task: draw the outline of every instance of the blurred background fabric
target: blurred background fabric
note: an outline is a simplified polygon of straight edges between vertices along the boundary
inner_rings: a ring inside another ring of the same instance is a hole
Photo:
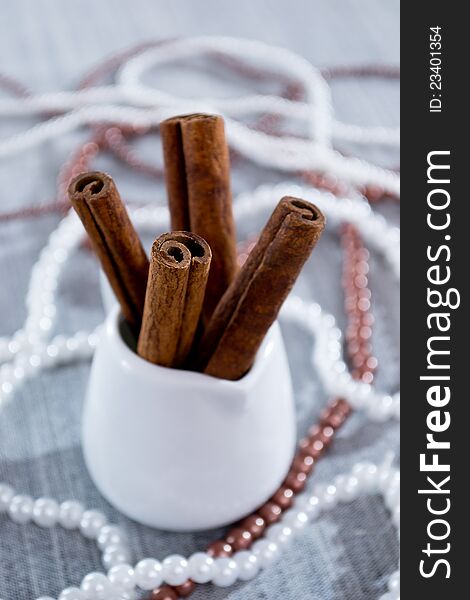
[[[393,0],[247,0],[154,1],[146,0],[18,0],[0,3],[0,72],[15,78],[35,92],[73,89],[86,72],[107,56],[144,41],[178,36],[212,34],[253,38],[294,50],[318,67],[350,66],[368,64],[399,65],[399,1]],[[49,370],[23,385],[0,416],[0,478],[24,493],[64,499],[75,498],[89,507],[102,509],[112,522],[120,524],[128,531],[135,560],[148,556],[161,558],[173,552],[187,555],[204,548],[216,533],[174,534],[137,526],[115,511],[97,492],[86,471],[80,447],[80,417],[90,363],[81,363]],[[282,559],[251,582],[224,589],[204,586],[193,595],[194,599],[374,600],[386,591],[387,577],[397,568],[398,550],[395,531],[383,502],[373,496],[342,505],[307,527],[284,554]],[[57,596],[64,587],[78,585],[85,574],[102,568],[96,544],[58,528],[43,530],[31,525],[18,525],[0,515],[0,599],[26,600],[43,595]],[[34,218],[20,218],[0,223],[0,335],[9,335],[21,326],[26,316],[25,298],[31,267],[62,216],[54,212]],[[0,214],[54,199],[59,169],[89,133],[81,130],[0,162]],[[375,385],[381,390],[393,392],[398,388],[398,286],[382,257],[372,252],[370,281],[375,318],[373,347],[380,363]],[[335,116],[348,124],[392,126],[399,125],[399,82],[390,79],[349,77],[331,81]],[[312,481],[328,481],[360,459],[381,460],[388,449],[398,450],[399,435],[397,422],[374,424],[358,413],[350,419],[313,475]],[[83,248],[74,255],[60,286],[58,327],[64,334],[94,327],[104,316],[99,294],[97,264],[90,252]],[[340,282],[342,253],[336,228],[329,228],[301,277],[296,291],[305,298],[317,301],[344,326],[343,299]],[[282,323],[295,386],[300,436],[311,425],[328,399],[309,361],[313,341],[304,331],[290,323]],[[113,175],[126,201],[165,203],[163,182],[135,172],[108,156],[100,156],[92,165]],[[240,82],[228,76],[222,81],[189,65],[175,69],[170,64],[158,71],[159,84],[188,96],[196,89],[236,94]],[[295,178],[242,160],[233,164],[233,195],[263,184]],[[397,151],[381,147],[364,147],[361,155],[386,167],[398,163]],[[149,162],[162,163],[158,137],[150,136],[137,142],[135,147]],[[1,138],[34,123],[27,119],[0,119]],[[259,230],[268,214],[238,223],[240,240]],[[373,206],[398,225],[398,204],[387,202]],[[358,149],[343,144],[342,151],[358,153]]]

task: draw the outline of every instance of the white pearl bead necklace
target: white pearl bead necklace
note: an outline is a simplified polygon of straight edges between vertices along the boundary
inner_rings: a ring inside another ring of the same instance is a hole
[[[267,528],[264,538],[255,542],[250,550],[239,551],[229,558],[213,558],[204,552],[197,552],[188,558],[173,554],[160,561],[153,558],[142,559],[133,568],[129,563],[130,557],[125,534],[119,527],[108,525],[104,514],[96,510],[82,511],[80,520],[74,519],[75,525],[87,539],[94,539],[103,553],[103,559],[109,549],[120,548],[119,559],[113,564],[105,564],[108,573],[92,572],[84,577],[80,588],[71,587],[64,590],[59,596],[59,600],[113,600],[117,598],[132,598],[136,589],[151,591],[164,583],[175,586],[191,579],[197,583],[212,583],[220,587],[228,587],[238,580],[247,581],[255,577],[260,570],[267,568],[278,559],[283,549],[288,546],[298,533],[323,513],[335,508],[338,503],[348,503],[362,496],[380,494],[390,512],[399,537],[400,515],[400,500],[399,496],[400,476],[399,470],[391,466],[391,460],[389,456],[381,465],[365,462],[356,463],[349,473],[339,475],[329,484],[317,484],[310,494],[304,493],[296,498],[294,507],[284,513],[281,520]],[[32,520],[43,528],[61,524],[60,515],[62,510],[69,515],[71,511],[78,518],[77,503],[70,501],[60,504],[50,499],[39,498],[35,502],[27,496],[15,496],[12,488],[0,482],[0,512],[6,512],[14,522],[23,523]],[[380,600],[398,600],[400,575],[397,569],[389,578],[388,591]],[[67,530],[72,527],[67,519]]]
[[[85,539],[95,541],[102,554],[103,565],[109,570],[131,561],[131,554],[128,544],[127,537],[122,529],[117,526],[108,524],[106,516],[99,510],[86,510],[79,502],[71,500],[60,503],[51,498],[42,497],[35,500],[27,495],[15,494],[13,487],[0,481],[0,514],[4,513],[14,522],[22,525],[32,522],[39,527],[48,528],[59,526],[67,530],[79,530]],[[89,575],[85,587],[91,591],[93,582],[104,581],[98,574],[94,579]],[[97,595],[93,596],[90,591],[85,597],[101,599],[101,597],[95,589]],[[68,592],[71,598],[73,592]]]
[[[143,52],[125,62],[119,70],[115,83],[74,92],[62,92],[11,99],[0,99],[0,115],[11,116],[63,112],[60,116],[38,124],[25,131],[0,141],[0,157],[13,155],[86,125],[109,123],[117,123],[134,127],[149,127],[176,113],[201,111],[222,114],[225,119],[228,139],[236,150],[258,164],[288,172],[313,169],[323,171],[356,185],[375,185],[395,194],[399,193],[399,175],[355,157],[347,157],[334,150],[333,142],[338,139],[361,144],[384,144],[394,146],[399,144],[399,130],[380,127],[364,128],[335,121],[329,85],[318,69],[294,52],[258,41],[226,37],[205,37],[201,36],[168,41]],[[208,53],[215,53],[261,65],[277,73],[284,73],[300,82],[306,94],[306,101],[291,100],[277,96],[259,94],[234,98],[189,98],[179,97],[149,86],[145,82],[148,71],[167,62]],[[243,121],[243,116],[266,113],[283,115],[293,121],[303,121],[307,138],[279,137],[254,130]]]

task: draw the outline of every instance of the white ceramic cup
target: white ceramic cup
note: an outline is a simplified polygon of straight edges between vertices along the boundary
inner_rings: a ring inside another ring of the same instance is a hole
[[[93,362],[83,418],[83,448],[88,469],[97,487],[110,503],[131,518],[146,525],[174,531],[200,530],[229,524],[252,512],[271,496],[286,476],[295,450],[295,411],[289,367],[279,326],[276,322],[269,331],[248,374],[238,381],[221,380],[199,373],[156,366],[139,357],[126,342],[126,330],[116,305],[109,314]]]

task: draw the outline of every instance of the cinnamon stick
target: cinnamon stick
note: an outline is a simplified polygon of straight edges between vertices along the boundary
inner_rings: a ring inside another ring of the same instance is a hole
[[[257,351],[269,328],[276,318],[283,302],[292,288],[302,267],[316,244],[325,225],[325,218],[317,207],[306,201],[285,196],[277,206],[240,271],[222,298],[207,326],[197,350],[195,368],[215,377],[236,380],[243,376],[252,366]]]
[[[168,367],[180,367],[184,365],[191,349],[201,313],[211,260],[211,249],[205,240],[196,234],[178,231],[164,234],[156,239],[152,247],[148,282],[141,330],[138,341],[137,351],[140,356],[153,363]]]
[[[201,236],[209,243],[213,254],[203,311],[205,319],[209,318],[221,297],[233,279],[237,271],[235,226],[232,211],[229,153],[225,138],[223,118],[215,115],[194,114],[174,117],[161,123],[160,130],[162,138],[166,180],[171,218],[172,229],[191,231]]]
[[[68,189],[69,199],[81,220],[90,238],[92,246],[100,261],[102,267],[119,302],[123,316],[135,332],[139,330],[143,311],[148,274],[149,262],[138,235],[133,226],[113,180],[109,175],[101,172],[88,172],[76,176],[71,182]]]

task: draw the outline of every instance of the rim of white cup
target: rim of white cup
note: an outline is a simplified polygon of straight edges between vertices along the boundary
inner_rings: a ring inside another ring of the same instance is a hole
[[[165,367],[151,363],[138,355],[123,338],[122,329],[123,321],[119,306],[115,306],[109,313],[106,319],[104,333],[109,339],[111,351],[115,354],[122,367],[135,375],[146,379],[158,377],[160,381],[164,378],[168,380],[178,380],[178,385],[190,388],[195,385],[199,387],[204,386],[213,387],[242,389],[251,387],[262,375],[267,365],[276,343],[280,343],[280,335],[279,325],[276,320],[268,331],[258,351],[253,365],[246,375],[235,381],[217,378],[210,375],[198,372]]]

